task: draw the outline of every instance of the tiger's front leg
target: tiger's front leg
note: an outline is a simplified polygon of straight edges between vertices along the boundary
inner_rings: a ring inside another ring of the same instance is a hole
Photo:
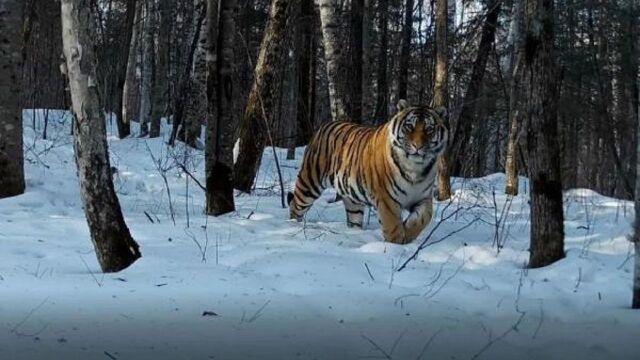
[[[385,240],[397,244],[406,244],[405,227],[402,221],[402,209],[394,203],[395,204],[389,204],[381,200],[378,204],[377,209],[380,223]]]
[[[430,197],[412,207],[410,214],[404,222],[407,242],[411,242],[417,238],[422,231],[431,221],[433,213],[433,199]]]

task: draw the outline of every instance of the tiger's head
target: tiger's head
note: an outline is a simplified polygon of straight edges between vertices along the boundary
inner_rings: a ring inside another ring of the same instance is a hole
[[[411,106],[404,100],[400,100],[397,106],[398,111],[391,121],[391,134],[393,146],[408,159],[420,162],[428,156],[434,157],[441,153],[447,146],[448,138],[448,130],[444,120],[447,115],[445,108],[436,109],[426,106]]]

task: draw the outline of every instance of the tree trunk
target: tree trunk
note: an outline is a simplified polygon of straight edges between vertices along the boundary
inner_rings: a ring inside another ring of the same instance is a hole
[[[135,23],[132,32],[132,36],[131,47],[128,56],[125,84],[123,90],[123,105],[122,109],[124,122],[129,123],[133,120],[135,116],[139,116],[138,101],[137,103],[138,97],[136,94],[140,91],[137,88],[136,74],[137,70],[137,51],[139,44],[139,39],[141,31],[140,20],[142,17],[142,7],[138,6],[136,10]]]
[[[456,129],[453,133],[453,139],[450,150],[451,157],[450,158],[451,173],[455,176],[463,176],[462,161],[461,157],[465,155],[465,145],[469,142],[472,126],[474,121],[473,116],[481,89],[487,62],[494,41],[498,17],[501,7],[502,0],[492,0],[487,4],[488,12],[483,25],[478,51],[473,66],[468,88],[464,97],[461,111],[456,122]]]
[[[560,169],[560,159],[557,135],[556,74],[553,54],[554,40],[554,7],[553,0],[525,0],[525,31],[523,47],[524,65],[523,73],[524,97],[526,104],[526,127],[527,131],[526,146],[531,187],[531,238],[529,267],[534,268],[546,266],[564,257],[563,203]]]
[[[364,0],[352,0],[351,7],[351,69],[349,79],[351,83],[351,110],[350,114],[352,122],[362,123],[363,89],[363,28],[364,6]]]
[[[638,108],[635,108],[636,116],[634,120],[636,121],[636,139],[635,170],[636,174],[635,179],[635,211],[634,234],[633,238],[635,254],[634,259],[633,295],[632,296],[632,308],[636,309],[640,309],[640,119],[637,115]],[[640,106],[640,94],[636,92],[634,95],[637,100],[635,106]],[[639,86],[637,78],[636,81],[636,86]]]
[[[347,92],[348,87],[347,80],[347,74],[341,71],[341,67],[344,63],[343,54],[343,50],[344,46],[341,45],[340,33],[339,16],[337,11],[339,4],[339,0],[319,0],[321,24],[322,33],[327,72],[329,95],[330,100],[331,116],[334,121],[343,120],[349,120],[349,114]]]
[[[124,98],[125,94],[124,91],[126,79],[128,62],[131,45],[135,16],[137,4],[137,0],[127,0],[126,7],[126,17],[125,22],[126,24],[123,36],[124,37],[120,56],[117,64],[116,73],[116,91],[115,95],[116,99],[115,107],[116,113],[116,121],[118,132],[118,137],[121,139],[125,138],[131,134],[130,123],[126,122],[123,111]]]
[[[154,4],[155,0],[144,0],[143,43],[141,81],[139,122],[140,124],[140,136],[146,136],[149,132],[149,127],[152,117],[152,107],[153,103],[152,94],[155,55],[154,52],[155,13]]]
[[[16,0],[0,0],[0,53],[4,54],[0,58],[0,199],[24,193],[25,186],[23,150],[23,131],[22,114],[20,104],[20,85],[19,76],[21,68],[22,10],[22,1]]]
[[[234,102],[237,97],[234,81],[234,64],[235,32],[234,14],[237,4],[237,0],[220,0],[220,14],[218,14],[218,0],[207,0],[207,36],[208,40],[207,53],[207,88],[209,119],[206,135],[205,160],[206,172],[206,208],[207,214],[216,216],[235,211],[233,188],[233,152],[235,123],[234,116]]]
[[[287,30],[287,18],[290,0],[272,0],[270,12],[270,17],[261,46],[258,60],[256,65],[253,85],[250,93],[240,129],[239,148],[238,156],[234,169],[234,184],[236,189],[246,192],[250,192],[258,170],[265,145],[270,134],[271,125],[275,112],[282,79],[282,71],[283,67],[281,63],[285,58],[284,54],[285,34]]]
[[[434,91],[433,106],[437,108],[441,107],[448,108],[448,58],[447,35],[448,4],[447,0],[436,0],[436,65]],[[449,150],[447,149],[438,157],[438,200],[442,201],[447,200],[451,197],[451,192],[449,162]]]
[[[314,100],[311,86],[315,79],[315,69],[313,65],[315,57],[315,24],[316,14],[314,8],[313,0],[300,0],[301,8],[298,24],[298,30],[300,34],[301,41],[295,45],[299,45],[298,51],[298,85],[297,108],[297,145],[307,145],[314,131],[314,117],[315,113]]]
[[[96,37],[95,27],[89,6],[91,2],[84,0],[62,0],[61,7],[63,46],[69,84],[73,106],[74,122],[74,150],[81,191],[81,198],[98,260],[104,272],[116,272],[126,268],[141,256],[137,244],[132,238],[124,221],[119,202],[115,192],[111,176],[111,170],[107,146],[104,113],[99,104],[96,77],[96,61],[93,42]]]
[[[399,68],[398,93],[398,99],[407,99],[407,91],[409,75],[409,69],[411,54],[411,46],[413,23],[413,16],[414,0],[406,0],[405,13],[405,21],[403,29],[403,34]]]
[[[159,13],[160,19],[158,39],[158,49],[156,57],[156,72],[155,72],[152,98],[153,98],[151,125],[149,131],[149,138],[160,137],[161,118],[168,115],[169,93],[169,85],[168,81],[169,73],[170,35],[173,17],[172,16],[172,0],[159,0]]]
[[[509,80],[509,124],[510,122],[505,165],[506,183],[505,194],[516,196],[519,190],[517,160],[519,125],[520,103],[518,90],[519,85],[521,62],[521,52],[523,0],[515,0],[513,5],[510,26],[507,40],[510,53],[507,60],[506,73]]]
[[[193,147],[197,147],[198,139],[201,131],[201,127],[207,118],[207,112],[206,93],[207,89],[206,60],[206,49],[208,22],[207,16],[201,24],[196,23],[194,26],[194,36],[197,36],[197,44],[191,65],[190,81],[190,85],[187,90],[188,95],[185,104],[185,110],[182,129],[184,133],[181,137],[185,143]],[[206,5],[203,0],[194,0],[194,8],[198,9]],[[197,19],[197,10],[195,16]]]
[[[380,0],[378,5],[379,7],[379,25],[381,34],[380,35],[380,49],[378,61],[377,78],[377,93],[374,120],[379,124],[386,122],[388,115],[388,89],[387,74],[388,40],[388,0]]]

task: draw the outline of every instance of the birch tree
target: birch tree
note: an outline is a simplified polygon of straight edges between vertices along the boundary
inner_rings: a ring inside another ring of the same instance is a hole
[[[81,197],[91,236],[99,263],[104,272],[117,272],[129,266],[141,256],[138,245],[133,239],[124,221],[119,202],[115,192],[111,176],[111,170],[107,146],[104,113],[99,104],[97,89],[96,70],[96,60],[93,41],[96,37],[95,24],[90,10],[91,0],[61,0],[61,9],[63,49],[71,96],[74,119],[73,127],[74,143],[74,152],[78,173],[81,192]]]
[[[158,13],[159,17],[158,46],[156,57],[156,63],[154,80],[153,85],[153,100],[151,124],[149,131],[149,138],[159,137],[162,117],[168,115],[169,99],[169,83],[168,79],[169,71],[170,38],[171,28],[173,23],[172,8],[173,0],[159,0],[159,9]]]
[[[136,85],[136,79],[138,51],[140,30],[141,28],[140,23],[142,7],[138,5],[136,10],[135,21],[132,31],[132,38],[127,63],[126,78],[123,90],[123,98],[122,115],[125,123],[130,123],[136,116],[140,114],[135,112],[138,108],[137,96],[134,96],[139,90]]]
[[[636,309],[640,309],[640,140],[638,140],[636,144],[636,165],[635,200],[635,210],[634,233],[632,239],[634,246],[635,253],[634,260],[633,295],[632,296],[632,308]],[[637,139],[640,139],[640,118],[636,118],[636,132],[638,136]],[[640,99],[640,94],[636,94],[636,96]],[[639,101],[637,106],[640,106],[640,101]]]
[[[246,192],[250,192],[259,167],[264,148],[270,135],[271,126],[277,105],[276,99],[280,92],[284,55],[285,33],[287,29],[287,15],[291,0],[273,0],[271,4],[270,16],[260,50],[255,69],[254,79],[240,128],[239,150],[234,169],[234,185],[236,189]]]
[[[531,190],[530,197],[531,211],[530,256],[529,267],[534,268],[546,266],[564,257],[563,199],[558,140],[556,99],[557,95],[556,79],[557,75],[554,56],[554,4],[553,0],[525,0],[525,19],[523,75],[523,98],[525,102],[526,149]]]
[[[398,99],[407,99],[407,92],[409,73],[409,68],[411,53],[411,45],[413,22],[414,0],[406,0],[405,11],[405,20],[403,28],[402,43],[400,58],[398,88]]]
[[[347,96],[348,87],[346,74],[340,71],[341,66],[344,62],[343,47],[340,36],[340,25],[338,13],[339,0],[319,0],[321,27],[326,65],[328,82],[328,88],[330,100],[331,113],[333,121],[349,119],[348,101]]]
[[[233,193],[233,152],[235,123],[234,114],[234,102],[237,97],[234,79],[234,65],[235,33],[234,11],[237,5],[237,0],[207,0],[207,41],[206,45],[207,73],[207,88],[209,119],[206,132],[205,160],[206,182],[206,208],[207,214],[216,216],[234,211],[235,207]],[[220,12],[218,15],[218,1],[220,1]]]
[[[0,0],[0,55],[0,105],[0,198],[18,195],[23,193],[25,188],[23,150],[23,136],[22,117],[20,105],[20,86],[19,79],[21,59],[22,19],[22,0]]]

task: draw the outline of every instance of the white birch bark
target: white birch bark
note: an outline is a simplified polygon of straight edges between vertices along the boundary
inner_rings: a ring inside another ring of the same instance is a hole
[[[140,106],[139,118],[140,124],[140,135],[145,137],[148,133],[152,115],[152,106],[153,102],[152,97],[154,54],[154,39],[155,21],[154,0],[145,0],[144,5],[144,14],[143,37],[142,43],[143,47],[142,62],[141,66],[142,70],[141,75]]]
[[[347,109],[346,90],[345,78],[346,74],[340,73],[340,66],[343,62],[342,57],[342,49],[344,46],[340,40],[340,33],[339,18],[337,12],[339,4],[339,0],[319,0],[321,25],[328,80],[328,86],[330,101],[331,113],[333,121],[344,119],[348,117]]]

